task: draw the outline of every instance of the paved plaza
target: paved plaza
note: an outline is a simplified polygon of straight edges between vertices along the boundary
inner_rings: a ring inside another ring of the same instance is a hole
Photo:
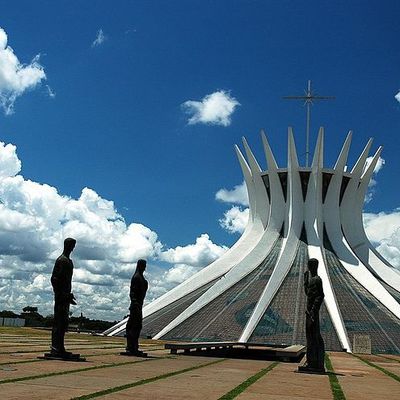
[[[289,399],[329,399],[400,400],[400,356],[383,355],[357,356],[344,353],[329,353],[328,366],[331,372],[326,375],[312,375],[295,373],[298,364],[257,360],[231,359],[181,355],[172,355],[164,349],[163,342],[148,340],[142,342],[141,347],[150,354],[148,359],[120,356],[119,352],[124,349],[124,339],[116,337],[110,338],[74,333],[67,334],[67,350],[81,353],[86,358],[87,362],[66,362],[37,359],[49,348],[50,332],[28,328],[0,328],[0,400],[23,399],[196,399],[231,399],[236,398],[241,400],[266,399],[284,400]]]

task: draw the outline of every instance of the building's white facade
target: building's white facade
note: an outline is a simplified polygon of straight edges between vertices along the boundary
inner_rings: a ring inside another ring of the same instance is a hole
[[[351,351],[353,334],[370,334],[373,352],[400,352],[400,273],[377,253],[365,234],[362,218],[363,203],[371,177],[382,150],[378,149],[369,165],[365,165],[373,140],[369,141],[351,171],[345,171],[352,133],[347,136],[334,168],[325,168],[323,164],[324,137],[323,128],[320,129],[311,167],[305,168],[299,165],[292,132],[289,127],[287,168],[279,168],[264,133],[262,137],[268,170],[262,170],[244,138],[245,157],[236,145],[236,150],[248,190],[250,214],[247,228],[237,243],[220,258],[172,290],[144,307],[143,334],[157,339],[203,341],[220,341],[231,340],[280,344],[305,343],[305,296],[303,292],[303,274],[308,258],[317,258],[326,299],[321,310],[321,329],[327,349]],[[126,323],[126,319],[104,333],[115,336],[124,332]]]

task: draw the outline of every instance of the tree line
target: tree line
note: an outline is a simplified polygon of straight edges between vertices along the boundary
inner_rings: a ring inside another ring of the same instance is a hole
[[[53,324],[53,315],[44,316],[39,313],[37,307],[29,306],[25,306],[20,314],[7,310],[0,311],[0,317],[5,318],[21,318],[25,319],[25,326],[32,327],[38,327],[51,328]],[[69,330],[92,332],[102,332],[117,323],[117,321],[112,322],[108,321],[87,318],[82,314],[79,316],[74,316],[70,312],[69,325]]]

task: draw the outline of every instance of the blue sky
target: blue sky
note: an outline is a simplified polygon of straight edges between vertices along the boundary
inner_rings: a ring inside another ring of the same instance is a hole
[[[377,175],[372,198],[365,210],[371,215],[394,215],[393,229],[376,238],[378,244],[396,230],[400,194],[396,186],[400,169],[398,150],[400,146],[400,103],[394,98],[400,87],[400,49],[398,44],[400,5],[398,1],[187,1],[145,1],[96,2],[40,1],[1,2],[0,26],[8,36],[8,43],[21,63],[27,65],[40,53],[37,63],[46,76],[20,92],[7,116],[4,108],[0,114],[0,140],[15,146],[24,179],[56,188],[60,195],[78,199],[86,186],[103,199],[110,200],[127,225],[138,222],[154,232],[165,250],[192,245],[204,232],[218,248],[232,245],[238,237],[220,226],[219,220],[232,205],[215,199],[216,192],[222,188],[232,189],[243,181],[233,146],[245,135],[261,164],[265,166],[259,131],[264,127],[279,164],[286,165],[286,132],[289,125],[293,126],[299,151],[304,148],[305,110],[301,103],[282,100],[282,96],[302,93],[309,78],[318,94],[336,96],[335,100],[314,105],[312,113],[312,148],[319,125],[326,128],[326,165],[332,165],[349,129],[354,131],[349,165],[353,164],[369,137],[375,137],[374,149],[383,144],[385,165]],[[224,126],[215,121],[190,123],[190,107],[182,105],[189,101],[198,101],[217,92],[225,94],[229,101],[237,102]],[[51,262],[46,260],[46,267],[32,270],[25,278],[30,280],[49,271]],[[11,289],[1,296],[7,306],[14,297]],[[50,257],[55,245],[52,241],[46,254]],[[16,274],[7,276],[16,285]],[[36,298],[28,296],[20,301]]]

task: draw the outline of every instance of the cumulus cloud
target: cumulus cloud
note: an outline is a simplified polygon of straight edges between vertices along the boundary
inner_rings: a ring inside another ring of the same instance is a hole
[[[243,233],[247,225],[248,220],[249,216],[249,209],[247,208],[243,209],[237,206],[233,206],[228,210],[224,213],[223,218],[219,219],[220,226],[226,230],[230,233]]]
[[[191,115],[188,121],[189,124],[197,124],[199,123],[215,125],[228,126],[231,124],[231,117],[236,107],[241,104],[227,92],[222,89],[211,94],[207,95],[200,101],[188,100],[182,104],[182,108],[187,114]]]
[[[400,102],[400,91],[394,96],[397,101]]]
[[[102,29],[99,29],[97,32],[95,40],[93,41],[91,46],[94,47],[100,46],[106,39],[106,37]]]
[[[376,174],[382,169],[385,164],[385,160],[381,157],[379,157],[376,165],[374,169],[373,174],[368,185],[368,191],[365,198],[365,202],[368,203],[371,201],[375,192],[375,187],[377,183],[376,179],[375,178]],[[368,168],[374,158],[371,156],[366,159],[365,167],[364,165],[364,171]]]
[[[385,160],[381,157],[379,157],[376,165],[374,169],[374,173],[376,174],[377,173],[382,169],[385,164]],[[364,169],[365,170],[369,167],[373,159],[373,156],[369,156],[371,157],[367,157]]]
[[[37,54],[29,64],[22,64],[19,60],[10,46],[8,46],[8,38],[6,32],[0,26],[0,106],[6,115],[13,114],[14,104],[17,98],[23,94],[27,90],[35,88],[41,81],[46,79],[46,77],[43,66],[39,62],[40,56]]]
[[[207,234],[200,235],[194,243],[169,249],[164,248],[156,233],[144,225],[136,222],[128,224],[117,210],[114,202],[103,198],[94,189],[84,188],[79,197],[75,199],[59,193],[55,187],[25,179],[21,174],[21,164],[14,145],[0,143],[0,301],[3,308],[19,311],[26,305],[36,305],[43,314],[51,314],[53,297],[50,282],[50,276],[55,260],[61,252],[63,239],[69,236],[77,239],[77,245],[72,256],[75,265],[73,281],[73,289],[78,301],[77,311],[96,318],[121,319],[128,310],[130,280],[139,258],[146,258],[148,262],[149,295],[146,300],[151,301],[222,255],[227,248],[214,244]]]
[[[381,212],[376,214],[372,213],[367,213],[363,214],[365,229],[368,237],[376,247],[380,254],[390,262],[394,266],[400,269],[400,207],[391,212]]]
[[[248,204],[249,205],[247,189],[244,181],[239,185],[237,185],[231,190],[224,188],[218,190],[215,196],[215,199],[225,203],[236,204],[227,210],[219,221],[220,226],[228,232],[232,234],[242,234],[247,226],[249,214]]]
[[[239,204],[243,206],[249,206],[247,189],[244,180],[240,185],[236,185],[233,190],[229,190],[225,188],[218,190],[215,196],[216,200],[223,202],[230,203]]]
[[[161,253],[160,258],[162,260],[171,263],[186,264],[195,267],[204,267],[222,255],[227,249],[225,246],[219,246],[213,243],[207,234],[203,234],[197,238],[195,244],[190,244],[186,246],[177,246],[176,248],[170,249]]]

